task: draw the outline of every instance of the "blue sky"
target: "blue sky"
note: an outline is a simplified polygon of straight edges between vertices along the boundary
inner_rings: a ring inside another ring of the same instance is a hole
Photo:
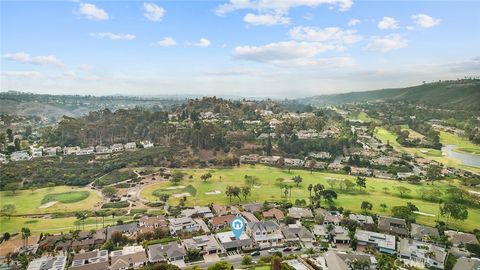
[[[343,0],[235,0],[227,1],[0,1],[1,91],[14,90],[58,94],[91,94],[98,95],[121,94],[158,95],[181,94],[229,95],[284,98],[413,85],[426,81],[480,75],[480,37],[478,33],[480,1],[365,1]]]

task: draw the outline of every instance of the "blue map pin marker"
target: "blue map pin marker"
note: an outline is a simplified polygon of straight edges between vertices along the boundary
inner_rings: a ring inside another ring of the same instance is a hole
[[[235,217],[232,221],[231,220],[230,227],[236,239],[238,240],[243,232],[245,227],[245,222],[243,218],[239,217]]]

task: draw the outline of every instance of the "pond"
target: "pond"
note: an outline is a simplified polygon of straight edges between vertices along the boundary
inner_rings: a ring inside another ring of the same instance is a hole
[[[453,150],[459,147],[456,145],[446,145],[442,147],[442,153],[448,157],[459,160],[460,161],[465,165],[469,166],[480,167],[480,156],[475,154],[465,153],[456,152]]]

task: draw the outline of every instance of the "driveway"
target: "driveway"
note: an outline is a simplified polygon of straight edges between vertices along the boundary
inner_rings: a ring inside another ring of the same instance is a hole
[[[198,218],[194,218],[195,222],[197,222],[205,233],[209,233],[210,231],[209,227],[208,226],[203,220],[204,219]]]
[[[204,262],[207,263],[214,263],[219,261],[220,259],[218,255],[219,254],[205,254],[204,256],[203,254]]]

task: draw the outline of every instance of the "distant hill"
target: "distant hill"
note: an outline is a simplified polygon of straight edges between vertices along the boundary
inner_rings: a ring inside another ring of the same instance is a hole
[[[421,85],[403,88],[387,89],[359,92],[354,92],[341,94],[327,95],[322,95],[297,100],[302,103],[317,106],[359,102],[385,100],[402,100],[422,104],[438,106],[446,108],[459,108],[473,110],[480,110],[480,80],[476,79],[464,79],[466,80],[447,81],[423,84]]]
[[[143,107],[152,108],[150,107],[166,108],[176,104],[185,102],[181,100],[152,97],[118,96],[102,96],[98,97],[94,96],[66,95],[59,95],[37,94],[13,91],[0,92],[0,114],[29,115],[33,115],[50,118],[60,118],[64,115],[74,117],[85,115],[91,111],[102,110],[106,108],[114,111],[118,109],[131,109],[137,107]]]

